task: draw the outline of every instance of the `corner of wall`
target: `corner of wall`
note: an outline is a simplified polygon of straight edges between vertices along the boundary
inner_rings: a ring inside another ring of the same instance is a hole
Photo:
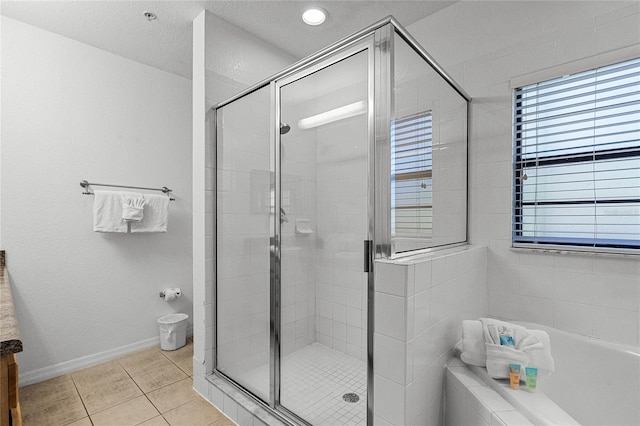
[[[205,128],[206,118],[205,83],[205,43],[206,11],[202,11],[193,21],[193,59],[192,98],[193,106],[192,110],[193,122],[193,279],[193,286],[194,304],[193,308],[194,346],[194,375],[201,375],[205,371],[201,368],[196,368],[196,364],[204,365],[206,346],[208,342],[205,331],[206,272],[205,215],[205,172],[206,132]]]

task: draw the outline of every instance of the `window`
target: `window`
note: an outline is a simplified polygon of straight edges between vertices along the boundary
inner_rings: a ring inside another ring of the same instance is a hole
[[[432,213],[432,114],[428,111],[401,118],[393,121],[391,129],[392,173],[392,235],[396,237],[415,238],[431,238],[433,220]]]
[[[514,180],[513,245],[566,246],[613,249],[640,249],[640,59],[628,61],[515,89],[514,106]]]

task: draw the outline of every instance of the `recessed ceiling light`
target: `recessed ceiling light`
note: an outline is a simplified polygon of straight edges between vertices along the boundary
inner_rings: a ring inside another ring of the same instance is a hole
[[[305,23],[309,25],[316,26],[321,24],[325,21],[327,13],[321,8],[313,7],[308,9],[303,13],[302,18]]]
[[[145,18],[149,21],[152,21],[157,19],[157,14],[156,16],[153,12],[145,11],[143,14]]]

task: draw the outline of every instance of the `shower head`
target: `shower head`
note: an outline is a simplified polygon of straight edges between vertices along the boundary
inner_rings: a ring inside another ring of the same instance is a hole
[[[286,134],[290,131],[290,127],[288,124],[284,123],[280,123],[280,134],[282,135]]]

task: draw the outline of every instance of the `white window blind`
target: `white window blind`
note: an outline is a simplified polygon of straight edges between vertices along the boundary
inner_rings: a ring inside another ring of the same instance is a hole
[[[391,163],[392,183],[391,187],[392,195],[392,235],[396,237],[417,238],[431,237],[432,231],[432,117],[430,110],[409,116],[394,120],[391,125],[391,149],[392,159]]]
[[[514,188],[513,239],[514,245],[553,245],[619,249],[640,249],[640,58],[515,89],[514,106]]]

